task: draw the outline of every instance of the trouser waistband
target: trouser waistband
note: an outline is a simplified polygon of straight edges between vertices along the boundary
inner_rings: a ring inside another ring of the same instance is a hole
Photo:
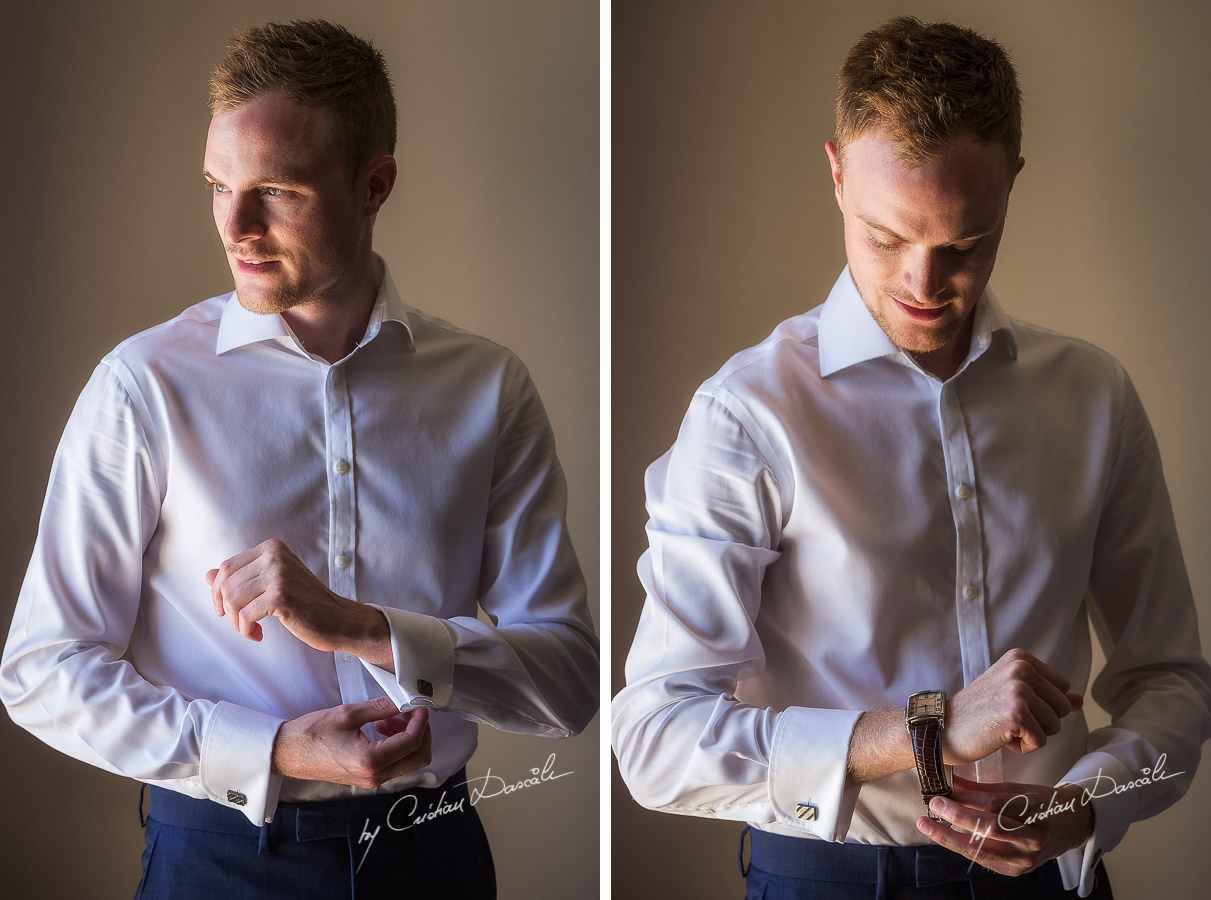
[[[990,877],[995,874],[959,854],[937,845],[907,846],[889,846],[837,843],[817,839],[801,838],[749,829],[751,841],[751,865],[765,872],[786,877],[861,884],[896,884],[923,887]]]
[[[254,825],[241,812],[206,799],[198,799],[156,786],[150,786],[149,817],[166,825],[220,833],[259,837],[263,846],[267,840],[286,840],[305,841],[347,837],[358,839],[368,820],[373,826],[380,824],[412,834],[413,818],[442,807],[469,809],[465,768],[455,773],[437,788],[411,787],[399,792],[323,801],[278,803],[271,822],[261,826]]]

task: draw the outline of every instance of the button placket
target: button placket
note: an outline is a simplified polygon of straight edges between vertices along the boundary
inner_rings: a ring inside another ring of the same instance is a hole
[[[955,606],[965,684],[970,684],[991,665],[984,587],[986,576],[979,494],[971,443],[955,380],[944,385],[939,397],[939,416],[952,514],[956,535]],[[980,781],[1002,781],[1000,754],[994,754],[976,765]]]
[[[329,504],[329,586],[340,596],[356,600],[356,500],[353,445],[351,399],[343,362],[329,368],[325,382],[325,410],[326,414],[325,457],[327,461]],[[334,657],[343,702],[357,702],[368,699],[361,663],[355,655],[337,652]]]

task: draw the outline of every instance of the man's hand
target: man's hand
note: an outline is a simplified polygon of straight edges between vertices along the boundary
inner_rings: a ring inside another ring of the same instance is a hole
[[[341,597],[331,591],[279,540],[270,539],[229,559],[206,574],[217,616],[227,616],[233,627],[250,640],[260,641],[264,635],[259,621],[267,616],[274,616],[296,637],[315,649],[332,652],[348,652],[389,671],[394,671],[387,620],[380,611]]]
[[[953,830],[945,824],[922,815],[916,823],[919,830],[937,844],[948,848],[995,872],[1012,876],[1024,874],[1069,850],[1083,845],[1093,832],[1094,814],[1080,787],[1068,783],[1055,787],[1009,783],[983,784],[956,777],[951,799],[936,797],[931,802],[931,809],[963,832]]]
[[[1013,648],[949,701],[942,735],[944,760],[949,766],[977,762],[1004,746],[1017,754],[1025,754],[1042,747],[1048,737],[1059,732],[1062,718],[1083,705],[1082,696],[1069,691],[1069,682],[1062,674],[1023,650]]]
[[[942,738],[944,761],[951,766],[975,762],[1004,747],[1023,755],[1044,745],[1048,736],[1058,733],[1061,719],[1084,704],[1082,696],[1069,691],[1069,682],[1063,675],[1022,649],[1010,650],[948,702]],[[903,707],[867,711],[858,719],[852,735],[847,762],[847,777],[852,784],[863,784],[914,767],[911,741],[905,727]]]
[[[272,759],[273,772],[294,778],[343,784],[364,788],[374,788],[390,780],[423,768],[430,763],[431,738],[427,710],[422,707],[401,713],[387,697],[382,697],[369,701],[319,710],[282,724],[275,740]],[[374,721],[376,730],[387,738],[380,741],[370,741],[360,732],[361,726]]]

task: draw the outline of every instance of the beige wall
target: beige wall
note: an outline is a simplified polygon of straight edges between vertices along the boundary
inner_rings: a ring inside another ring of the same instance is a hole
[[[1203,647],[1211,646],[1211,513],[1209,491],[1211,355],[1203,347],[1211,328],[1207,281],[1211,63],[1205,48],[1211,14],[1202,2],[939,2],[615,1],[613,12],[612,607],[614,682],[617,691],[643,596],[633,566],[644,545],[643,468],[670,446],[693,389],[734,352],[763,338],[779,320],[821,303],[844,262],[840,215],[833,200],[823,142],[831,136],[835,74],[848,47],[867,28],[905,11],[927,19],[949,18],[1001,39],[1013,53],[1026,93],[1025,166],[1015,188],[993,284],[1011,314],[1090,340],[1116,354],[1134,376],[1157,432],[1201,616]],[[735,864],[738,825],[647,812],[631,802],[614,769],[612,883],[618,897],[735,897],[744,893]],[[1161,816],[1135,826],[1107,862],[1119,899],[1205,897],[1205,879],[1197,877],[1211,819],[1211,765],[1204,765],[1187,797]]]
[[[43,1],[8,5],[0,35],[0,155],[5,213],[0,219],[6,352],[2,355],[4,447],[0,606],[4,634],[30,552],[53,450],[76,395],[99,358],[120,340],[232,286],[200,176],[207,122],[204,83],[234,29],[267,20],[327,16],[374,40],[388,57],[400,107],[400,182],[378,222],[376,246],[389,262],[406,301],[508,345],[528,363],[551,417],[570,487],[570,528],[589,582],[598,622],[598,8],[591,0],[296,2],[214,0],[202,3]],[[0,762],[5,794],[0,823],[1,894],[17,897],[130,898],[138,878],[142,836],[135,814],[138,786],[50,751],[0,715]],[[523,777],[552,751],[570,777],[478,805],[496,854],[502,898],[597,895],[599,721],[581,736],[562,743],[484,730],[468,773]]]

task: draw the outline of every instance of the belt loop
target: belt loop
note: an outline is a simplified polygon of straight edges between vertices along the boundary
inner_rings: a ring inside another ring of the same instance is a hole
[[[258,847],[258,855],[269,855],[270,851],[270,846],[269,833],[271,822],[264,822],[260,828]]]
[[[143,810],[144,798],[147,788],[147,784],[142,782],[139,795],[138,810],[139,819],[141,827],[146,828],[149,815],[144,817]]]
[[[749,835],[751,828],[747,824],[741,832],[738,853],[738,862],[741,876],[746,878],[750,867],[745,865],[744,858],[744,843],[745,837]],[[750,866],[751,864],[751,837],[750,839]]]
[[[890,853],[890,849],[879,845],[877,855],[876,889],[875,894],[876,900],[883,900],[886,896],[886,886]]]

